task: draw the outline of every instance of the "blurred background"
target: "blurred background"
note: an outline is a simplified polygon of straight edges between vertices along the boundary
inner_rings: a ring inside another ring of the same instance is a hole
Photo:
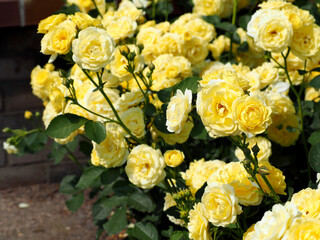
[[[40,42],[43,34],[37,34],[37,26],[39,21],[51,15],[65,4],[63,0],[0,0],[0,128],[9,127],[13,129],[25,127],[31,130],[32,126],[32,121],[24,119],[24,114],[25,110],[42,112],[42,102],[32,94],[30,83],[30,74],[33,68],[37,65],[43,66],[48,61],[48,57],[40,53]],[[69,161],[65,161],[55,166],[47,157],[49,151],[44,150],[37,154],[25,155],[21,157],[17,157],[12,155],[7,155],[2,146],[3,143],[9,135],[1,131],[0,136],[0,189],[16,186],[37,183],[47,183],[60,181],[60,179],[68,173],[76,171],[74,164]]]

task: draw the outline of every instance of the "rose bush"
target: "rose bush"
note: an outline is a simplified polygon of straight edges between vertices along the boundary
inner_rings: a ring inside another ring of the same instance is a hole
[[[49,156],[56,164],[68,156],[82,171],[82,175],[68,175],[61,181],[60,192],[71,195],[66,204],[71,211],[78,209],[84,200],[84,189],[91,189],[90,197],[94,197],[92,213],[97,229],[97,240],[104,230],[111,236],[125,229],[128,239],[150,240],[165,239],[177,240],[181,239],[312,239],[319,239],[320,194],[319,190],[320,152],[320,63],[319,6],[313,2],[300,1],[268,0],[260,3],[256,0],[204,0],[174,1],[125,0],[112,2],[101,0],[67,0],[64,9],[39,22],[38,33],[43,35],[40,52],[48,56],[48,65],[35,67],[31,73],[31,86],[34,94],[42,100],[45,107],[43,114],[26,111],[25,118],[37,121],[42,120],[44,125],[32,130],[4,128],[5,132],[13,134],[2,145],[9,154],[35,153],[47,146],[48,137],[54,139]],[[77,158],[81,153],[88,159],[88,163],[80,163]],[[53,66],[58,59],[60,68]]]

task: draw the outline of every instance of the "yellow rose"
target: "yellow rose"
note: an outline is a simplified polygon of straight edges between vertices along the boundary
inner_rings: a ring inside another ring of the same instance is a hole
[[[98,71],[112,61],[113,59],[115,48],[115,43],[111,36],[104,30],[99,28],[93,27],[89,27],[79,32],[78,38],[73,41],[72,44],[73,55],[73,59],[81,68],[86,69],[93,71]]]
[[[313,240],[320,239],[320,219],[316,219],[307,217],[301,217],[296,219],[287,231],[284,237],[285,240]]]
[[[167,150],[164,154],[164,160],[167,166],[172,167],[176,167],[180,165],[184,160],[185,157],[183,152],[182,152],[178,150]]]
[[[93,142],[93,150],[91,156],[91,160],[93,164],[97,166],[101,165],[107,168],[113,168],[121,166],[125,163],[128,155],[128,149],[126,141],[122,134],[118,131],[116,127],[110,124],[106,124],[106,138],[99,144]]]
[[[305,99],[306,101],[310,101],[319,102],[320,98],[320,94],[319,90],[316,89],[312,87],[307,87],[305,91]]]
[[[250,238],[256,240],[279,239],[283,239],[284,234],[285,234],[289,227],[296,218],[301,216],[301,214],[293,203],[287,202],[284,206],[280,204],[275,204],[272,208],[272,210],[265,212],[263,218],[255,224],[253,233]]]
[[[3,144],[3,148],[7,153],[8,154],[17,154],[18,152],[18,150],[15,145],[10,144],[8,141],[4,141]]]
[[[215,138],[224,136],[235,135],[239,133],[238,127],[236,122],[234,121],[232,112],[232,106],[235,100],[239,97],[244,94],[240,87],[224,80],[218,79],[213,79],[208,83],[204,85],[197,95],[197,101],[196,105],[197,111],[206,129],[211,137]]]
[[[160,183],[165,178],[166,174],[164,170],[165,166],[164,160],[160,150],[156,150],[145,144],[141,144],[133,148],[128,156],[127,160],[127,164],[125,168],[125,171],[130,181],[137,186],[144,189],[148,189],[152,188]]]
[[[235,195],[235,190],[231,185],[227,184],[209,183],[205,190],[203,195],[201,199],[201,203],[203,203],[205,210],[205,215],[209,222],[211,222],[214,226],[218,226],[225,227],[230,224],[236,223],[237,219],[237,215],[242,214],[242,209],[238,202],[238,198]]]
[[[38,33],[42,33],[45,34],[52,29],[57,25],[66,20],[67,16],[64,14],[55,14],[57,15],[52,15],[40,21],[39,25],[38,26]]]
[[[248,148],[250,149],[252,157],[253,155],[252,149],[257,143],[257,145],[259,148],[260,149],[257,156],[259,162],[262,161],[268,161],[268,160],[271,155],[271,142],[266,138],[259,136],[257,137],[247,138],[245,143],[249,143]],[[245,158],[243,151],[239,148],[238,147],[235,151],[235,154],[239,161],[243,161]]]
[[[195,195],[196,191],[202,187],[202,186],[207,180],[211,174],[212,174],[222,167],[227,163],[224,162],[219,160],[215,160],[205,161],[204,159],[200,159],[190,163],[189,168],[186,172],[182,172],[180,173],[182,177],[186,182],[186,184],[189,188],[192,194]]]
[[[157,47],[158,55],[165,54],[172,54],[175,56],[179,56],[184,55],[184,41],[180,35],[173,33],[165,33],[159,40],[157,44]]]
[[[63,88],[65,87],[64,86],[60,86],[60,88],[56,87],[51,88],[49,96],[49,99],[56,111],[57,112],[61,112],[64,108],[66,103],[65,99],[65,95],[63,90],[67,90]]]
[[[132,134],[138,138],[142,138],[145,136],[146,132],[145,130],[144,113],[139,107],[132,107],[125,111],[120,114],[120,117],[126,127],[128,127]],[[129,137],[129,134],[123,130],[124,134],[125,137]]]
[[[220,35],[219,37],[215,39],[212,43],[208,45],[208,48],[214,58],[214,59],[219,60],[222,53],[225,51],[230,49],[230,39],[223,35]]]
[[[307,188],[302,190],[297,193],[293,194],[291,201],[292,202],[296,205],[301,212],[303,217],[314,218],[320,220],[320,189],[315,189]]]
[[[120,81],[124,81],[129,80],[133,77],[132,76],[131,74],[126,68],[128,64],[126,57],[121,54],[122,51],[126,51],[135,52],[136,55],[134,59],[134,65],[135,67],[134,72],[138,72],[143,69],[143,58],[144,57],[139,54],[139,48],[135,45],[132,44],[128,45],[123,45],[117,46],[116,51],[115,49],[114,59],[110,64],[110,69],[112,74],[120,79]],[[144,85],[140,86],[144,88]]]
[[[176,202],[175,201],[170,193],[166,193],[165,199],[163,200],[165,200],[163,210],[164,211],[168,210],[171,207],[176,206]],[[184,220],[180,219],[178,219],[170,215],[167,215],[168,219],[172,222],[177,225],[184,226],[185,224]]]
[[[253,71],[255,71],[260,77],[260,89],[262,89],[271,84],[274,82],[278,81],[279,78],[278,73],[278,69],[274,67],[272,63],[268,62],[265,62],[260,66],[254,69]]]
[[[193,64],[202,63],[207,56],[208,54],[208,45],[206,41],[199,37],[192,37],[190,40],[185,42],[185,57]]]
[[[286,16],[282,12],[275,10],[268,10],[268,15],[264,16],[265,17],[261,22],[258,28],[258,31],[256,36],[254,39],[257,45],[263,49],[267,51],[274,52],[281,52],[285,50],[291,44],[293,32],[292,25]]]
[[[217,15],[222,18],[224,18],[229,17],[232,13],[233,5],[233,1],[229,0],[224,1],[220,0],[193,0],[194,5],[193,12],[194,13],[207,16],[210,15]]]
[[[90,11],[91,10],[96,9],[96,8],[92,0],[67,0],[67,4],[71,5],[73,4],[77,5],[82,12],[86,13]],[[106,10],[106,1],[104,0],[95,0],[96,6],[97,4],[98,9],[101,14],[104,14]]]
[[[238,123],[239,129],[243,132],[249,137],[259,134],[264,132],[271,123],[272,122],[271,117],[271,107],[267,106],[265,102],[257,95],[248,96],[250,95],[244,95],[235,101],[232,108],[234,120]]]
[[[315,23],[303,27],[300,29],[294,32],[293,39],[291,46],[291,49],[294,55],[304,60],[308,58],[317,58],[319,54],[320,48],[320,27],[316,24]]]
[[[166,111],[166,125],[169,132],[180,133],[183,127],[188,119],[188,116],[191,110],[192,94],[191,90],[186,89],[184,95],[181,90],[177,90],[176,94],[171,98]]]
[[[268,128],[267,130],[268,138],[284,147],[287,147],[295,144],[295,143],[298,139],[300,134],[299,125],[299,121],[297,115],[293,114],[289,114],[284,116],[278,120],[277,120],[275,124],[271,124]]]
[[[74,15],[70,15],[71,20],[76,24],[79,30],[82,30],[86,28],[91,26],[98,27],[102,27],[102,24],[100,20],[92,18],[89,14],[84,13],[80,12],[76,12]]]
[[[252,236],[254,232],[254,228],[255,224],[252,224],[247,230],[244,234],[243,236],[243,240],[254,240],[252,237]]]
[[[30,111],[25,111],[24,114],[24,118],[27,119],[31,119],[33,115],[34,114]]]
[[[115,108],[119,111],[124,111],[130,108],[139,104],[144,101],[144,97],[142,92],[139,90],[133,90],[129,92],[127,92],[122,94],[120,98],[119,97],[115,104]]]
[[[136,6],[130,1],[121,1],[121,3],[120,3],[117,11],[117,15],[120,17],[125,16],[129,17],[133,20],[137,22],[142,22],[144,18],[143,13],[144,15],[144,11],[136,8]]]
[[[115,18],[107,24],[106,29],[106,30],[114,39],[117,42],[128,37],[129,38],[133,37],[134,34],[137,28],[137,23],[129,17],[125,16],[122,17],[116,18]]]
[[[285,190],[286,189],[285,176],[284,176],[282,171],[273,166],[268,162],[267,161],[265,162],[261,162],[259,163],[259,167],[263,167],[266,168],[269,174],[265,176],[277,194],[286,195]],[[264,192],[268,193],[272,192],[271,191],[264,180],[263,179],[260,174],[257,174],[256,176],[258,181],[260,184]]]
[[[136,38],[137,40],[137,44],[143,44],[144,46],[145,47],[149,45],[153,45],[157,43],[162,35],[161,31],[153,27],[146,27],[148,28],[144,28],[139,31]],[[156,51],[156,49],[153,50]],[[154,48],[156,48],[155,46]]]
[[[179,134],[174,134],[176,133],[170,134],[162,133],[153,126],[153,130],[156,134],[158,136],[162,137],[165,142],[170,145],[173,145],[177,143],[181,144],[187,141],[189,137],[191,131],[194,126],[194,125],[192,122],[192,120],[189,121],[188,120],[182,129]]]
[[[258,192],[258,188],[252,185],[249,179],[249,176],[244,168],[240,162],[231,162],[219,168],[218,170],[211,174],[207,181],[208,185],[212,183],[227,184],[231,185],[235,191],[235,196],[239,199],[239,203],[245,206],[253,205],[255,206],[260,204],[262,200],[263,196]]]
[[[206,240],[212,240],[212,238],[209,231],[209,223],[205,215],[205,209],[203,204],[201,203],[197,203],[192,207],[194,208],[189,211],[189,222],[187,227],[189,232],[189,237],[190,239],[199,240],[197,239]]]
[[[73,41],[76,35],[76,25],[70,20],[66,20],[55,26],[49,32],[45,34],[41,41],[41,52],[46,55],[52,55],[49,61],[49,62],[53,62],[57,55],[60,54],[67,54],[70,50],[72,41]]]

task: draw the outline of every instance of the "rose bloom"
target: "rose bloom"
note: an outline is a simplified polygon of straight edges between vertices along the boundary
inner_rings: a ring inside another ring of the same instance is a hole
[[[227,184],[209,183],[205,190],[203,195],[201,199],[201,203],[203,203],[205,210],[205,215],[209,222],[211,222],[214,226],[218,226],[225,227],[230,224],[236,223],[237,219],[237,215],[242,214],[242,208],[238,203],[238,199],[235,195],[234,189],[231,185]]]
[[[271,117],[271,107],[267,106],[265,102],[257,95],[248,96],[250,95],[244,95],[236,100],[232,105],[233,119],[238,123],[239,129],[243,132],[249,137],[259,134],[264,132],[271,123],[272,122]]]
[[[285,190],[286,189],[285,176],[284,176],[282,171],[279,169],[271,165],[269,162],[265,161],[259,163],[259,167],[263,167],[262,166],[266,168],[269,174],[265,176],[277,194],[286,195]],[[260,184],[264,192],[268,193],[272,192],[271,191],[259,173],[256,176],[258,181]]]
[[[183,152],[182,152],[178,150],[167,150],[164,154],[164,160],[167,166],[172,167],[176,167],[180,165],[184,160],[185,157]]]
[[[211,174],[207,181],[208,184],[214,183],[229,184],[234,188],[235,192],[235,196],[239,199],[239,203],[245,206],[253,205],[255,206],[260,204],[262,200],[263,196],[258,192],[258,188],[256,187],[250,182],[248,174],[240,162],[231,162],[219,168],[218,170]]]
[[[61,13],[62,14],[58,14],[52,15],[40,21],[40,23],[38,25],[38,33],[46,34],[49,31],[55,26],[66,20],[67,16],[66,15]]]
[[[74,23],[70,20],[66,20],[55,26],[49,32],[45,34],[41,41],[41,52],[46,55],[51,55],[49,62],[53,62],[56,58],[58,54],[67,54],[70,50],[72,41],[73,41],[75,37],[77,32],[76,29],[76,24]]]
[[[166,174],[164,170],[165,166],[164,160],[160,150],[156,150],[145,144],[141,144],[133,148],[128,156],[127,160],[127,164],[125,168],[125,171],[130,181],[135,185],[141,188],[146,189],[150,189],[159,184],[165,178]]]
[[[294,32],[293,39],[291,46],[291,51],[292,49],[293,54],[304,60],[308,58],[317,58],[318,60],[320,49],[320,27],[316,24],[315,23],[303,27],[298,30]]]
[[[185,48],[186,46],[185,53],[185,57],[193,64],[201,63],[207,56],[209,51],[208,48],[208,44],[206,41],[199,37],[192,37],[191,39],[185,42]]]
[[[116,42],[118,42],[122,39],[124,39],[128,37],[131,38],[134,34],[137,28],[137,23],[129,17],[125,16],[117,18],[116,16],[112,21],[111,21],[107,23],[106,27],[106,31],[113,37]]]
[[[287,202],[284,206],[280,204],[275,204],[272,209],[264,213],[264,215],[261,220],[256,223],[254,227],[254,233],[250,237],[255,240],[268,240],[281,239],[288,229],[294,220],[295,219],[301,216],[301,213],[293,203]]]
[[[144,20],[144,15],[143,17],[144,12],[143,10],[137,9],[137,7],[130,1],[121,1],[121,3],[120,3],[117,11],[117,15],[120,17],[125,16],[129,17],[133,20],[137,22],[143,22]]]
[[[152,46],[157,43],[162,35],[162,32],[159,30],[153,27],[149,27],[140,29],[136,37],[137,43],[138,44],[143,44],[144,46],[145,47],[150,45]]]
[[[144,112],[138,107],[132,107],[125,111],[120,114],[120,117],[124,124],[128,127],[132,134],[138,138],[143,138],[146,133],[145,128],[144,116]],[[124,135],[125,137],[129,137],[129,134],[123,130]]]
[[[184,50],[185,52],[184,45],[185,43],[182,37],[179,35],[175,33],[165,33],[159,40],[157,44],[157,48],[158,52],[157,53],[158,55],[165,54],[171,54],[175,56],[179,56],[184,55]]]
[[[293,194],[291,201],[295,204],[302,213],[303,216],[306,217],[312,218],[316,218],[320,220],[320,189],[315,189],[307,188],[302,190],[297,193]]]
[[[320,100],[320,93],[319,89],[316,89],[312,87],[307,87],[305,90],[305,99],[306,101],[310,101],[319,102]]]
[[[187,227],[189,232],[189,237],[190,239],[199,240],[197,239],[206,240],[212,240],[212,238],[209,232],[209,223],[205,215],[205,210],[206,212],[204,205],[201,203],[197,203],[192,207],[194,208],[189,211],[189,222]]]
[[[190,168],[185,171],[187,172],[182,172],[180,173],[182,177],[185,181],[190,190],[194,196],[197,191],[197,190],[201,188],[203,184],[207,181],[211,174],[212,174],[220,168],[224,166],[226,163],[222,161],[218,160],[214,160],[206,161],[204,159],[200,159],[190,163],[189,167]]]
[[[139,90],[132,90],[134,91],[127,92],[122,94],[120,98],[118,98],[114,106],[115,106],[116,109],[120,111],[124,111],[130,108],[139,104],[144,101],[144,97],[142,92]]]
[[[275,68],[273,64],[269,62],[265,62],[260,66],[254,69],[253,71],[257,72],[259,74],[260,78],[260,89],[262,89],[271,84],[274,82],[278,81],[279,78],[278,74],[278,70],[279,69]]]
[[[93,71],[98,71],[104,67],[113,60],[114,53],[115,49],[115,43],[112,37],[104,30],[99,28],[93,27],[89,27],[79,32],[78,38],[73,41],[72,44],[73,55],[73,59],[81,68],[86,69]]]
[[[86,13],[96,8],[92,0],[67,0],[67,4],[71,5],[74,4],[78,6],[81,11],[82,12]],[[101,14],[104,14],[106,10],[106,1],[104,0],[95,0],[95,2],[97,5],[98,9]]]
[[[296,219],[295,219],[293,223],[287,231],[283,239],[284,240],[316,240],[320,239],[320,219],[316,219],[307,217],[301,217]]]
[[[284,147],[288,147],[295,144],[295,143],[298,139],[300,134],[298,116],[294,114],[289,114],[284,116],[275,122],[275,124],[271,124],[268,128],[267,130],[268,138],[272,141],[277,143]]]
[[[18,152],[18,150],[15,145],[10,144],[8,141],[4,141],[3,144],[3,148],[7,153],[8,154],[17,154]]]
[[[232,110],[232,106],[235,100],[239,97],[244,94],[242,89],[236,85],[220,79],[212,79],[208,84],[204,85],[197,95],[197,101],[196,105],[197,111],[206,129],[211,137],[215,138],[225,136],[234,135],[238,134],[238,127],[236,123],[233,119]]]
[[[117,127],[111,124],[106,124],[106,138],[99,144],[93,141],[93,150],[91,156],[91,160],[92,164],[97,166],[101,165],[107,168],[113,168],[118,167],[124,164],[127,158],[128,154],[128,149],[126,141],[122,134],[117,130]]]
[[[232,13],[233,5],[233,1],[229,0],[224,1],[222,0],[193,0],[194,5],[193,12],[194,13],[207,16],[210,15],[217,15],[222,18],[224,18],[229,17]]]
[[[93,18],[88,14],[81,12],[77,12],[73,15],[70,15],[71,20],[76,24],[78,29],[81,30],[85,29],[86,28],[91,26],[98,27],[102,27],[102,25],[101,20]]]
[[[259,151],[257,157],[259,162],[262,161],[268,161],[268,160],[271,155],[271,142],[266,138],[259,136],[257,137],[247,138],[245,143],[249,143],[248,148],[250,149],[252,157],[253,155],[252,148],[257,144],[258,148],[259,146]],[[243,151],[239,148],[238,147],[235,151],[235,154],[239,161],[243,161],[245,158]]]
[[[166,115],[166,125],[169,132],[180,133],[184,125],[188,119],[188,114],[190,113],[191,109],[192,94],[191,90],[186,89],[184,95],[181,90],[177,90],[176,94],[171,98],[167,108]]]

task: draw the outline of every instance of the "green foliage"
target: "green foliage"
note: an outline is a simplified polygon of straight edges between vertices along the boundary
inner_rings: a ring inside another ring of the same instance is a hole
[[[56,142],[53,143],[52,146],[50,153],[48,154],[48,158],[54,160],[54,164],[57,164],[61,162],[66,155],[67,153],[68,155],[69,151],[74,152],[78,146],[79,142],[79,138],[75,138],[73,141],[64,145],[62,145]]]
[[[309,153],[309,161],[310,165],[314,171],[318,172],[319,174],[320,170],[320,143],[316,143],[318,144],[313,145],[310,150]]]
[[[84,189],[89,187],[93,184],[94,184],[96,180],[100,178],[100,175],[104,172],[104,168],[102,167],[97,167],[93,166],[86,169],[85,170],[81,176],[78,183],[77,183],[76,187],[80,189]]]
[[[103,226],[103,227],[109,235],[111,235],[116,234],[120,232],[127,226],[126,209],[127,208],[121,207],[119,208],[117,208],[114,213],[110,218]]]
[[[317,89],[319,89],[320,87],[320,75],[319,75],[314,78],[309,82],[309,86],[313,87]]]
[[[150,223],[147,223],[137,222],[132,229],[130,227],[127,231],[130,237],[134,237],[135,239],[144,240],[158,240],[159,238],[159,236],[157,230],[154,225]]]
[[[68,209],[72,212],[74,212],[79,208],[80,208],[84,201],[84,196],[83,192],[79,192],[81,193],[76,193],[71,196],[71,198],[70,198],[66,201],[66,205]]]
[[[189,240],[189,233],[186,231],[177,231],[173,232],[171,236],[170,235],[170,240]]]
[[[179,89],[180,90],[181,90],[184,94],[186,89],[187,89],[191,90],[193,94],[198,92],[199,85],[198,81],[202,79],[198,76],[190,76],[192,77],[188,77],[183,80],[174,87],[175,91]]]
[[[66,113],[68,114],[59,115],[52,120],[49,125],[46,131],[47,135],[53,138],[65,138],[67,137],[82,126],[88,121],[87,119],[74,114]]]
[[[141,212],[148,212],[150,213],[154,210],[156,206],[153,201],[149,195],[137,189],[136,191],[130,194],[128,198],[128,202],[129,206]]]
[[[105,126],[103,123],[95,121],[90,120],[85,123],[85,133],[88,137],[91,140],[99,144],[106,138],[106,131]]]

